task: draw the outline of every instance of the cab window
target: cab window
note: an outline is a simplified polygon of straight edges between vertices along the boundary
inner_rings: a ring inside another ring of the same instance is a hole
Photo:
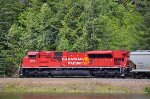
[[[112,55],[110,54],[89,54],[88,56],[91,58],[112,58]]]
[[[36,58],[36,55],[28,55],[28,58]]]

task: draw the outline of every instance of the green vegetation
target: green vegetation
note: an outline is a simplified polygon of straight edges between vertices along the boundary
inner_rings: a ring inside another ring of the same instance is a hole
[[[103,94],[110,93],[117,93],[115,94],[124,93],[126,94],[131,93],[143,93],[143,91],[139,92],[137,91],[129,90],[128,88],[122,87],[118,86],[120,87],[115,86],[105,85],[99,85],[91,86],[87,84],[88,87],[84,86],[84,87],[80,85],[76,84],[72,84],[60,86],[50,86],[52,85],[46,86],[37,86],[39,87],[35,86],[25,86],[15,85],[9,84],[7,85],[3,88],[2,89],[0,92],[9,93],[7,92],[12,93],[105,93]]]
[[[150,2],[147,0],[100,0],[1,0],[0,3],[0,50],[0,76],[9,76],[13,75],[16,71],[23,57],[27,51],[34,50],[55,50],[60,51],[64,50],[71,51],[81,51],[109,49],[123,49],[127,50],[148,49],[150,48]]]
[[[147,93],[150,94],[150,87],[147,87],[143,90]]]

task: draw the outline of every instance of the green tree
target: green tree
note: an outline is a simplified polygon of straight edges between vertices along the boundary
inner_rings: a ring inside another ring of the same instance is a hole
[[[8,36],[9,36],[9,46],[11,49],[11,53],[18,53],[16,57],[11,61],[15,62],[15,65],[18,65],[20,62],[20,58],[21,60],[26,53],[26,52],[32,50],[38,50],[36,51],[43,50],[51,50],[55,45],[54,46],[56,36],[58,31],[57,28],[57,26],[55,25],[57,22],[57,18],[56,18],[52,15],[55,15],[47,3],[44,3],[38,2],[35,0],[35,3],[34,1],[32,2],[34,6],[31,8],[29,7],[27,11],[23,12],[19,17],[19,21],[12,25],[12,27],[10,28]],[[39,4],[41,4],[41,6],[39,9]],[[38,10],[35,10],[36,9]]]
[[[112,10],[112,13],[110,13],[109,21],[107,23],[110,30],[111,28],[112,34],[111,49],[125,49],[130,50],[137,49],[139,45],[137,44],[139,43],[138,40],[141,33],[142,35],[142,30],[139,29],[141,28],[139,28],[143,21],[143,19],[139,13],[137,12],[136,11],[134,6],[130,4],[128,4],[128,6],[127,4],[125,8],[123,5],[119,5],[115,6]]]
[[[22,6],[25,6],[25,10],[16,10],[17,12],[21,12],[21,14],[14,14],[19,17],[15,17],[13,22],[10,25],[10,27],[7,26],[9,30],[8,35],[3,35],[7,37],[6,38],[7,43],[4,44],[8,45],[4,48],[8,51],[3,51],[8,58],[4,61],[9,63],[9,68],[18,66],[21,60],[27,51],[34,50],[38,51],[41,50],[56,50],[60,51],[64,50],[71,51],[82,51],[97,50],[122,49],[133,50],[147,48],[149,47],[149,16],[148,12],[142,13],[141,15],[136,8],[136,2],[135,4],[129,0],[118,0],[121,2],[114,2],[114,0],[28,0],[27,3],[22,2]],[[147,43],[143,45],[141,43],[141,41]],[[15,6],[16,9],[21,8],[16,6]],[[1,26],[1,31],[3,31],[3,27]],[[0,46],[1,49],[5,47]],[[4,43],[1,39],[0,42]],[[143,14],[144,18],[143,19],[142,15]]]
[[[142,27],[142,28],[144,32],[141,36],[140,41],[140,49],[145,49],[149,50],[150,48],[150,1],[148,0],[146,0],[142,1],[144,0],[140,0],[137,2],[137,6],[138,10],[144,18],[144,23]]]
[[[81,0],[74,2],[76,1],[68,1],[66,0],[65,5],[66,9],[68,9],[68,11],[64,17],[63,21],[62,22],[63,28],[60,29],[59,38],[58,42],[59,41],[63,40],[62,37],[68,40],[71,52],[72,51],[82,51],[98,49],[128,49],[128,50],[132,49],[136,49],[138,46],[138,41],[139,35],[143,33],[142,32],[139,28],[140,24],[142,24],[142,18],[138,12],[136,12],[134,5],[131,5],[129,1],[124,2],[120,3],[113,2],[113,0],[108,1],[106,0],[100,0],[102,1],[96,0],[89,0],[81,1]],[[62,43],[57,43],[60,44]]]
[[[13,70],[14,67],[12,66],[15,66],[8,61],[10,57],[9,58],[9,53],[7,53],[7,50],[9,50],[8,42],[8,38],[7,36],[9,29],[13,23],[17,20],[20,13],[25,9],[27,4],[23,4],[21,3],[17,0],[1,0],[0,3],[0,75],[10,75],[15,72]]]

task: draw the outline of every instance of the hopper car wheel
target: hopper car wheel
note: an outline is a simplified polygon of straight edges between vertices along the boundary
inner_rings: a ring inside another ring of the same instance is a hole
[[[143,76],[137,73],[133,73],[132,76],[132,78],[139,79]]]
[[[143,74],[137,74],[136,77],[136,79],[142,79],[144,77]]]
[[[136,78],[136,73],[132,73],[132,78],[136,79],[134,78]]]

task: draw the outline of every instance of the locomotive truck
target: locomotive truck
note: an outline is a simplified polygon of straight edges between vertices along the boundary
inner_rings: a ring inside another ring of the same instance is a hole
[[[20,66],[19,75],[21,77],[38,77],[36,76],[44,77],[65,76],[85,76],[104,77],[122,77],[129,76],[131,69],[129,65],[129,52],[125,50],[102,50],[98,51],[94,51],[80,52],[76,52],[60,51],[62,52],[54,51],[38,51],[36,52],[32,51],[28,52],[26,56],[23,59]]]

